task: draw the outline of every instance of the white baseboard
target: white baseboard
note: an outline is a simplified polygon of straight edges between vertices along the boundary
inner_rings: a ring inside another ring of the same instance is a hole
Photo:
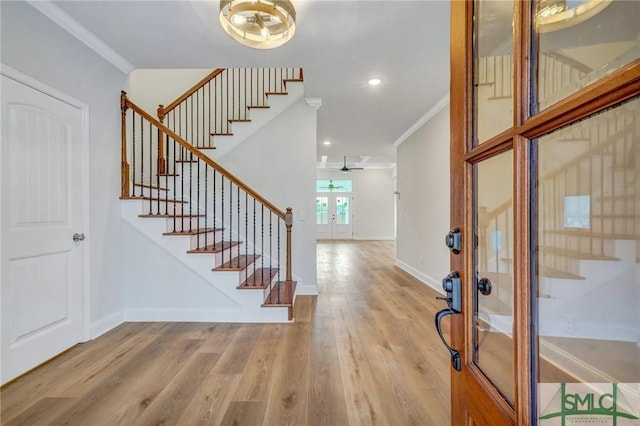
[[[358,241],[362,240],[371,241],[394,241],[396,237],[390,236],[355,236],[354,235],[353,240],[358,240]]]
[[[318,295],[319,293],[317,284],[310,284],[306,283],[301,285],[302,284],[298,283],[295,292],[296,296],[299,295]]]
[[[91,339],[94,339],[111,330],[124,322],[123,313],[121,312],[117,312],[102,318],[99,320],[92,322],[91,327]]]
[[[541,348],[541,352],[545,352],[542,356],[545,360],[559,369],[566,372],[577,379],[582,382],[601,383],[614,383],[616,380],[604,372],[596,368],[556,346],[541,339],[540,342]]]
[[[437,280],[422,272],[403,262],[396,258],[396,266],[408,273],[420,281],[442,294],[444,294],[440,280]]]
[[[289,322],[287,318],[288,316],[286,307],[260,308],[254,312],[245,312],[241,310],[217,310],[173,308],[150,308],[144,308],[126,309],[124,312],[124,322],[203,322],[222,323],[226,322],[249,323],[284,323]]]

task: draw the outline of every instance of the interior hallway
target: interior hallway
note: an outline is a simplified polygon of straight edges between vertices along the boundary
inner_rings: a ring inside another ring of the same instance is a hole
[[[294,324],[125,323],[94,341],[79,345],[2,388],[0,422],[4,425],[76,424],[81,425],[219,424],[256,425],[449,425],[449,358],[435,331],[433,319],[436,311],[445,305],[435,300],[436,292],[394,266],[394,243],[387,241],[354,242],[319,242],[317,246],[319,296],[301,296],[297,297]]]

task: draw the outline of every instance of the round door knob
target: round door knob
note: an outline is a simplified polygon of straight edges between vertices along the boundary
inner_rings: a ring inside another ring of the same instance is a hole
[[[72,237],[73,241],[76,242],[82,241],[85,239],[85,235],[82,233],[75,233]]]
[[[486,296],[491,294],[492,288],[492,286],[491,281],[487,278],[480,278],[477,283],[477,288],[480,293]]]

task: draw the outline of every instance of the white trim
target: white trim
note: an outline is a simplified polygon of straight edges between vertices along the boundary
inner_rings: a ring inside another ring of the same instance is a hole
[[[392,241],[396,239],[392,236],[355,236],[354,235],[353,240],[374,241]]]
[[[91,49],[110,63],[126,74],[128,74],[135,69],[134,65],[129,62],[98,37],[57,6],[52,2],[48,1],[26,0],[29,4],[44,15]]]
[[[306,284],[300,285],[300,283],[298,283],[296,287],[295,293],[295,297],[304,295],[305,296],[314,295],[318,295],[319,293],[318,289],[317,284]]]
[[[124,322],[226,322],[249,323],[285,323],[292,322],[287,319],[287,307],[278,307],[260,308],[256,311],[252,312],[247,312],[240,309],[235,310],[231,309],[227,310],[221,309],[214,310],[194,308],[171,308],[141,307],[137,308],[125,309],[123,313]]]
[[[397,148],[399,146],[410,136],[414,133],[428,121],[439,112],[446,107],[449,103],[450,97],[448,93],[441,99],[431,108],[413,125],[393,143],[393,146]]]
[[[406,263],[396,259],[396,266],[408,273],[417,279],[430,287],[440,293],[444,294],[440,281],[433,278],[428,275],[421,272]]]
[[[27,86],[44,94],[50,96],[70,105],[80,111],[82,131],[81,144],[83,165],[81,170],[82,176],[82,231],[88,238],[83,245],[82,260],[82,298],[83,302],[82,317],[82,341],[90,340],[92,335],[90,322],[91,314],[91,298],[90,249],[91,234],[90,221],[90,179],[89,166],[90,160],[89,145],[89,106],[82,102],[46,84],[24,74],[10,67],[0,63],[0,74]]]
[[[566,372],[581,382],[602,383],[613,383],[617,380],[604,372],[585,362],[581,359],[546,341],[540,339],[541,349],[546,349],[545,354],[540,356],[558,369]]]
[[[116,312],[101,319],[97,321],[94,321],[91,325],[91,339],[94,339],[102,335],[118,326],[124,322],[122,312]]]

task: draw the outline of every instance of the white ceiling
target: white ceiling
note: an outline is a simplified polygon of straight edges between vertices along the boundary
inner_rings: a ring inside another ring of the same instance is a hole
[[[294,67],[303,67],[305,80],[305,98],[322,98],[322,105],[318,112],[318,164],[328,168],[342,166],[343,156],[347,154],[349,165],[375,168],[388,167],[395,162],[395,142],[423,116],[448,94],[449,86],[449,1],[357,1],[293,0],[297,13],[297,30],[293,40],[281,47],[271,50],[258,50],[241,46],[222,31],[218,19],[219,1],[113,1],[53,1],[54,5],[96,36],[135,68]],[[366,83],[372,77],[382,78],[382,84],[373,88]],[[330,147],[323,144],[324,140],[332,140]]]

